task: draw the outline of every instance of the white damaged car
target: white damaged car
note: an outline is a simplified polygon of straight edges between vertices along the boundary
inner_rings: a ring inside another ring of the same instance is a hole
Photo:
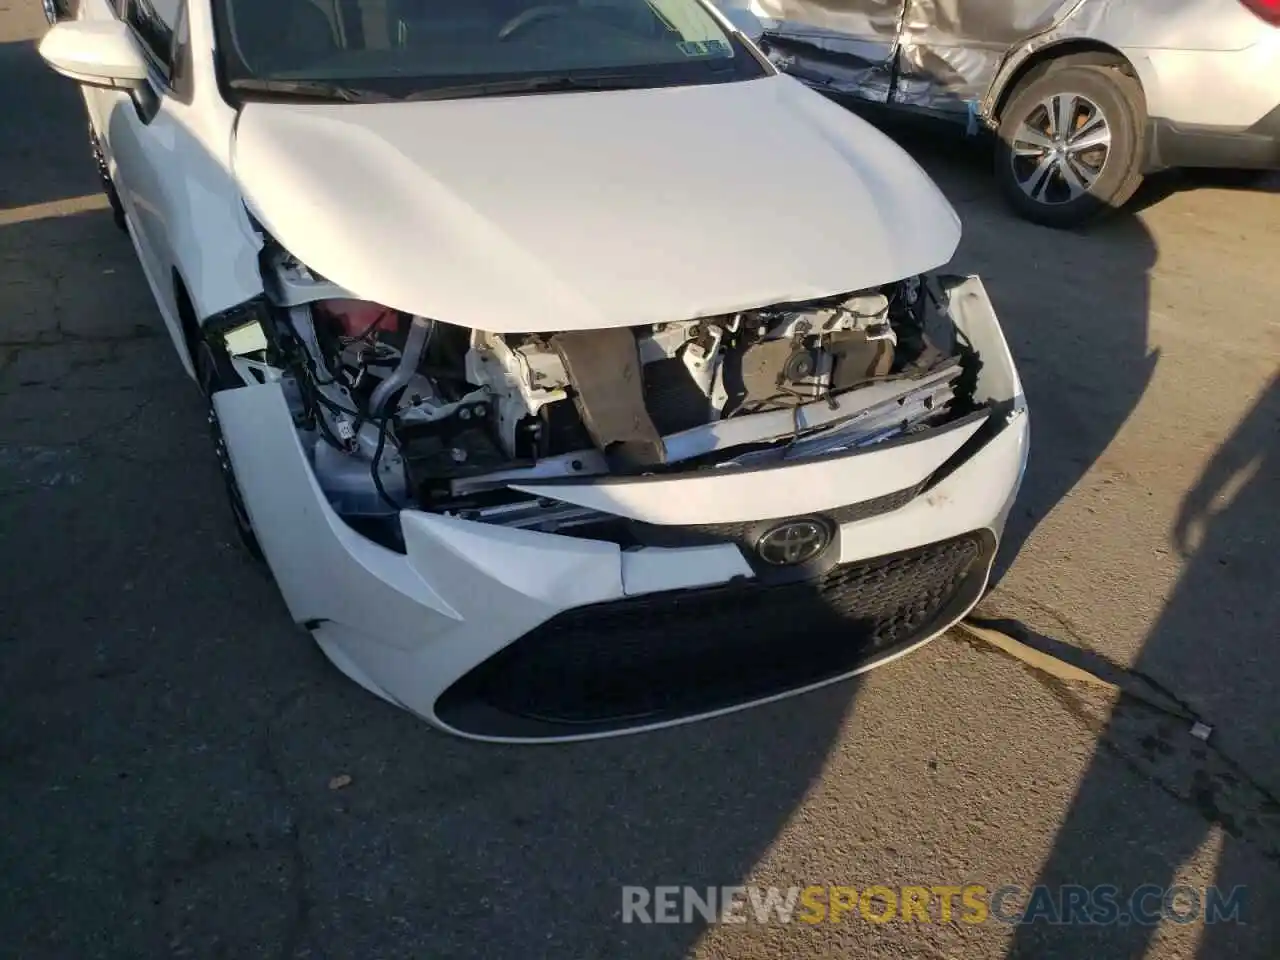
[[[774,69],[730,18],[701,0],[133,0],[81,0],[75,18],[52,26],[39,49],[52,68],[83,85],[96,154],[117,219],[127,228],[181,360],[207,396],[217,449],[242,538],[269,563],[290,610],[339,669],[372,692],[456,734],[487,740],[562,740],[634,731],[723,712],[831,683],[900,656],[943,632],[979,600],[1027,459],[1028,420],[1021,383],[981,281],[942,273],[960,239],[957,214],[907,154],[861,120]]]

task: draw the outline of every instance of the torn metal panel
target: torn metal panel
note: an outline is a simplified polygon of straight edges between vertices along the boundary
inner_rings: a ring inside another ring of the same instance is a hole
[[[1081,5],[1082,0],[906,0],[899,43],[897,81],[892,96],[893,102],[936,112],[966,112],[984,99],[1010,51],[1053,29]]]
[[[887,102],[890,94],[893,65],[905,0],[753,0],[753,6],[766,28],[766,45],[775,64],[787,72],[814,85],[877,102]]]

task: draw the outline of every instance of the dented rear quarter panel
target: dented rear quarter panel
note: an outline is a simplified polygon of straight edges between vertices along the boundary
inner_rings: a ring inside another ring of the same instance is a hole
[[[1030,41],[1064,23],[1082,4],[1082,0],[905,0],[898,61],[898,77],[891,101],[939,112],[966,112],[985,97],[1006,58]]]
[[[772,34],[809,41],[839,51],[854,41],[873,44],[882,59],[875,67],[888,76],[890,61],[895,68],[885,90],[848,81],[843,71],[832,71],[829,85],[843,93],[934,113],[991,117],[1001,95],[1030,58],[1082,40],[1114,50],[1130,62],[1144,87],[1149,115],[1211,125],[1247,125],[1271,105],[1272,90],[1265,91],[1260,107],[1251,102],[1236,109],[1233,101],[1249,100],[1245,73],[1264,73],[1275,64],[1274,46],[1250,60],[1209,57],[1263,46],[1276,33],[1235,0],[752,0],[758,13],[778,20],[766,21]]]

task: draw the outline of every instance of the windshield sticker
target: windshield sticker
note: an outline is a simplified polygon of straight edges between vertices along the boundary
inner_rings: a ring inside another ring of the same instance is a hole
[[[727,42],[717,39],[701,41],[683,41],[676,44],[686,57],[731,56],[731,50]]]

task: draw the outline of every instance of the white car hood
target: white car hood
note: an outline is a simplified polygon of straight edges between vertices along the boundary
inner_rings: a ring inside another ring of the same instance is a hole
[[[688,87],[383,104],[246,104],[238,121],[233,168],[249,207],[275,239],[312,269],[355,294],[411,313],[495,332],[540,332],[670,322],[853,291],[927,271],[949,261],[961,236],[958,217],[934,184],[907,154],[867,123],[788,77]]]

